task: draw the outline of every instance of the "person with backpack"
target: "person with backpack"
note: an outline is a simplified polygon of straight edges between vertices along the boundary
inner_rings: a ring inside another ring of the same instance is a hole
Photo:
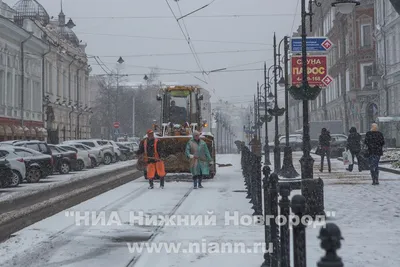
[[[349,131],[349,135],[347,141],[347,150],[350,151],[352,158],[352,164],[350,164],[346,170],[350,172],[354,171],[353,170],[354,163],[354,159],[357,158],[359,172],[361,172],[362,171],[361,166],[360,151],[361,153],[361,136],[357,131],[355,127],[352,127]]]
[[[331,137],[329,132],[326,128],[322,128],[321,133],[321,134],[319,137],[319,141],[320,151],[321,161],[320,172],[323,172],[324,158],[327,157],[328,168],[329,174],[331,171],[330,152],[330,147]]]
[[[370,169],[372,180],[373,180],[372,185],[378,185],[379,183],[379,164],[380,158],[383,154],[383,147],[385,144],[385,142],[383,134],[379,131],[378,130],[378,126],[375,122],[371,125],[371,129],[370,131],[366,133],[365,141],[364,142],[365,144],[368,148],[368,153],[369,157]]]

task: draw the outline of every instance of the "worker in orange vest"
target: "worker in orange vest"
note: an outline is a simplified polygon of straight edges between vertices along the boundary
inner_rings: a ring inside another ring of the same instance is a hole
[[[164,179],[166,174],[164,162],[161,160],[160,155],[158,144],[158,139],[155,138],[153,130],[147,130],[147,138],[143,140],[140,145],[139,150],[136,152],[138,155],[143,154],[143,159],[147,166],[147,172],[146,174],[150,184],[149,189],[154,189],[154,183],[153,181],[156,175],[157,174],[160,179],[160,186],[163,190],[164,186]]]

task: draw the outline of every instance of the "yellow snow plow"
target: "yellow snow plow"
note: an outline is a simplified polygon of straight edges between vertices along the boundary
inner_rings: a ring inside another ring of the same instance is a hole
[[[216,175],[215,150],[215,143],[214,136],[210,133],[206,132],[202,132],[203,127],[207,124],[207,121],[202,120],[200,112],[200,102],[203,98],[200,87],[196,86],[170,86],[159,90],[161,91],[157,98],[161,103],[162,107],[162,126],[155,131],[155,136],[159,141],[160,155],[164,161],[165,167],[167,173],[190,173],[190,165],[189,160],[185,154],[186,146],[192,135],[195,130],[201,132],[201,137],[206,143],[208,147],[214,163],[210,165],[210,176],[207,178],[212,178]],[[144,170],[144,165],[140,158],[137,165],[139,170]]]

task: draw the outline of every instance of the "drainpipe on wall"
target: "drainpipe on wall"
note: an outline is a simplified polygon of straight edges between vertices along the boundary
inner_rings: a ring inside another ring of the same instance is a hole
[[[30,35],[28,38],[21,42],[20,48],[21,52],[21,126],[23,129],[24,125],[24,83],[25,75],[24,49],[24,44],[33,37],[33,33],[30,33]]]
[[[76,95],[77,99],[76,103],[77,101],[78,110],[79,112],[79,108],[80,104],[79,105],[80,98],[80,94],[79,77],[80,79],[79,74],[79,72],[80,68],[78,68],[76,72],[77,80],[77,93]],[[80,122],[79,119],[80,115],[78,115],[77,118],[76,125],[76,129],[75,138],[78,138],[78,134],[80,126]]]
[[[42,55],[42,100],[43,98],[42,102],[45,98],[45,89],[46,91],[45,84],[45,56],[51,52],[51,45],[49,42],[49,47],[47,52]],[[44,106],[46,106],[42,104],[42,120],[44,124],[45,122],[45,115],[46,111],[44,110]]]

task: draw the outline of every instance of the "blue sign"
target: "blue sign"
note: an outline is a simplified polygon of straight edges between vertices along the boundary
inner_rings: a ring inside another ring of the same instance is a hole
[[[114,135],[119,135],[119,129],[117,128],[115,129],[114,130]]]
[[[326,37],[307,37],[306,45],[307,49],[307,52],[324,52],[329,50],[333,45],[333,43]],[[292,37],[291,40],[291,51],[294,52],[302,52],[302,41],[301,37]]]

